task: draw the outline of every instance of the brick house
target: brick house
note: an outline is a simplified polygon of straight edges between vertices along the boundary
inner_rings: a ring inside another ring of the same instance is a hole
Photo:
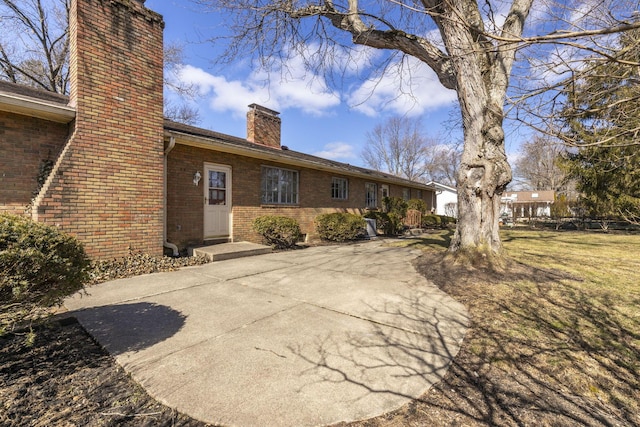
[[[114,0],[74,0],[70,12],[71,92],[69,97],[44,92],[4,82],[0,86],[0,211],[29,215],[36,220],[56,225],[80,238],[92,258],[124,257],[131,249],[159,256],[165,246],[173,251],[211,241],[260,241],[249,225],[255,217],[267,214],[284,215],[298,219],[304,234],[311,237],[314,232],[313,220],[320,213],[340,211],[359,213],[380,207],[383,196],[422,198],[431,209],[433,187],[386,174],[289,150],[280,141],[281,120],[277,112],[252,104],[247,112],[247,139],[239,138],[165,120],[162,114],[162,35],[164,24],[161,16],[145,8],[142,1]]]

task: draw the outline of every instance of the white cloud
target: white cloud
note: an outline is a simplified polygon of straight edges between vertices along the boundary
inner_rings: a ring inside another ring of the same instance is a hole
[[[552,46],[550,49],[539,51],[537,56],[532,56],[528,58],[529,64],[529,73],[525,78],[531,88],[550,86],[554,85],[571,76],[571,73],[582,68],[585,64],[588,52],[584,51],[572,46]]]
[[[371,68],[374,63],[386,54],[383,50],[361,45],[354,45],[349,47],[339,48],[334,52],[333,58],[334,62],[333,66],[333,70],[340,75],[351,76],[357,76]]]
[[[256,103],[281,112],[287,109],[298,109],[308,114],[319,116],[329,114],[342,103],[339,91],[331,89],[323,76],[312,73],[313,64],[305,63],[301,56],[291,55],[280,68],[269,73],[263,70],[252,71],[246,77],[231,79],[223,75],[215,75],[191,65],[185,65],[180,68],[178,77],[182,83],[195,85],[199,90],[199,94],[212,110],[218,112],[230,112],[237,117],[243,117],[248,104]],[[456,99],[455,92],[444,88],[433,71],[425,64],[411,56],[390,66],[383,76],[359,82],[344,97],[355,110],[372,117],[385,112],[399,114],[420,115],[426,111],[449,105]],[[336,66],[345,72],[344,76],[355,81],[382,53],[378,50],[358,46],[341,57],[338,53]],[[311,52],[315,46],[311,45],[307,49]],[[321,60],[312,56],[311,61]]]
[[[245,80],[230,80],[223,76],[213,75],[199,68],[188,65],[183,65],[178,75],[181,81],[198,87],[200,96],[207,99],[209,107],[213,110],[219,112],[229,111],[238,116],[244,116],[248,104],[257,103],[279,111],[290,108],[297,108],[309,114],[322,115],[332,108],[340,104],[340,98],[338,93],[329,89],[323,78],[305,73],[304,64],[300,58],[293,58],[283,65],[283,71],[278,71],[279,75],[275,73],[269,74],[263,71],[253,71]],[[286,74],[286,79],[280,76]]]
[[[333,142],[325,145],[322,151],[316,152],[312,155],[324,158],[334,160],[339,160],[344,161],[357,158],[358,157],[353,146],[349,144],[340,142]]]
[[[384,112],[391,112],[397,114],[419,115],[427,111],[450,105],[456,98],[455,92],[447,89],[442,86],[433,70],[427,65],[412,57],[406,57],[403,62],[392,65],[382,77],[369,79],[359,86],[348,96],[348,100],[354,109],[372,117]]]

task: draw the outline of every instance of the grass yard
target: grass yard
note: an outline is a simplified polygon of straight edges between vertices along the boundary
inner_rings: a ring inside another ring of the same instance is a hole
[[[460,352],[445,378],[419,401],[385,417],[356,424],[366,426],[446,425],[451,426],[501,425],[562,426],[640,426],[640,235],[509,230],[501,234],[509,260],[503,272],[485,271],[443,263],[442,258],[451,236],[450,232],[437,232],[424,238],[402,242],[422,248],[425,254],[415,265],[425,276],[468,307],[471,317],[471,327]]]

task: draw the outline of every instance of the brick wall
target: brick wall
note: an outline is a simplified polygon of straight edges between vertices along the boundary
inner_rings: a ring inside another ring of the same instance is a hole
[[[260,237],[250,229],[254,218],[263,215],[280,215],[294,218],[299,222],[302,232],[312,238],[315,234],[314,218],[319,214],[339,211],[360,214],[365,213],[365,183],[374,181],[344,176],[316,170],[289,166],[284,164],[177,144],[168,156],[167,209],[167,236],[169,241],[176,244],[181,249],[191,245],[199,245],[203,243],[204,205],[204,178],[197,187],[193,185],[193,177],[196,171],[203,173],[204,162],[228,165],[232,166],[232,237],[234,241],[247,241],[260,242]],[[274,166],[298,171],[300,190],[299,204],[295,206],[261,204],[261,165]],[[349,187],[349,198],[345,200],[336,200],[331,198],[331,180],[334,176],[348,179]],[[389,184],[390,197],[402,197],[403,187]],[[431,191],[422,190],[422,197],[430,208]],[[416,196],[416,191],[412,189],[412,197]],[[377,182],[379,192],[382,183]]]
[[[52,164],[60,153],[69,133],[69,125],[57,123],[32,117],[4,112],[0,112],[0,157],[1,161],[0,176],[0,213],[23,214],[38,190],[38,179],[41,169],[47,164]]]
[[[72,2],[70,21],[71,62],[71,105],[76,107],[77,113],[74,132],[37,199],[33,211],[34,219],[57,225],[80,238],[93,258],[122,257],[132,250],[158,255],[162,253],[163,215],[163,170],[162,33],[164,24],[161,16],[148,10],[140,2],[125,0],[77,0]]]

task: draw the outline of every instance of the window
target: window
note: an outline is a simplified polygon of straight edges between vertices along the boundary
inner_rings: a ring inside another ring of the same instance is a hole
[[[297,171],[272,167],[262,166],[262,204],[298,204],[299,190],[299,175]]]
[[[348,179],[333,177],[331,185],[331,193],[333,199],[339,199],[344,200],[348,199]]]
[[[366,183],[365,185],[366,197],[366,207],[369,208],[376,208],[377,206],[377,185],[374,183]]]
[[[403,200],[407,201],[408,200],[410,199],[410,189],[408,188],[403,188]]]
[[[416,189],[416,198],[421,200],[422,198],[422,190],[418,189],[417,191]]]
[[[221,171],[209,170],[208,191],[208,205],[226,205],[226,173]]]

